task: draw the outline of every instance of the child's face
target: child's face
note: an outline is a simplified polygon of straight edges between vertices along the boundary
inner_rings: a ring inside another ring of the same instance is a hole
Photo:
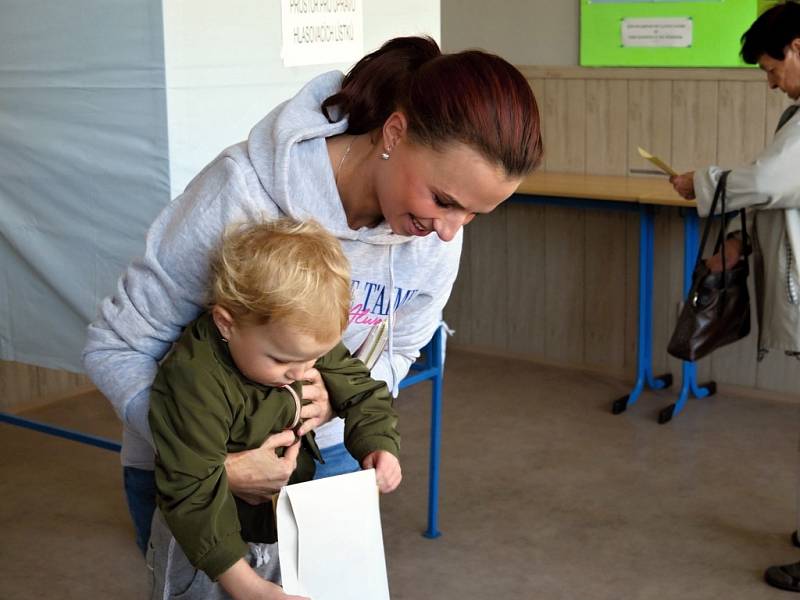
[[[261,325],[240,325],[232,324],[228,326],[217,324],[221,332],[228,340],[228,345],[231,356],[238,369],[250,380],[263,385],[279,387],[302,379],[305,372],[313,366],[317,359],[328,352],[338,343],[338,339],[318,343],[311,335],[298,332],[291,326],[276,321]]]

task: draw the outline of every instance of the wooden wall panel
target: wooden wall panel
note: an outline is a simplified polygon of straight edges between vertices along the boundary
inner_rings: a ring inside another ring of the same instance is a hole
[[[584,294],[584,359],[586,363],[595,366],[618,368],[624,361],[625,339],[626,262],[625,258],[626,228],[625,214],[600,211],[585,211],[584,218],[584,290],[594,290],[591,294]],[[619,136],[627,137],[628,117],[628,82],[615,80],[592,80],[586,82],[586,172],[594,174],[625,175],[628,169],[628,158],[625,144],[619,144]]]
[[[82,375],[60,370],[55,370],[9,361],[0,361],[0,410],[8,410],[12,411],[16,408],[46,402],[55,398],[66,396],[89,388],[91,384],[88,378]]]
[[[507,232],[506,241],[507,267],[507,309],[510,321],[507,350],[517,354],[531,356],[545,356],[545,347],[547,314],[545,303],[545,266],[548,254],[545,238],[545,206],[512,204],[507,206]]]
[[[766,115],[767,101],[764,85],[756,82],[719,82],[718,132],[718,144],[717,163],[724,166],[734,166],[752,161],[765,145],[765,129],[760,115]]]
[[[473,227],[469,265],[472,284],[471,291],[472,312],[470,316],[470,334],[480,345],[505,349],[509,333],[509,325],[513,325],[514,319],[508,315],[506,303],[507,278],[505,265],[507,264],[506,251],[507,228],[506,223],[506,207],[502,206],[490,214],[479,216],[475,221],[480,223],[480,227]]]
[[[653,170],[653,166],[638,154],[637,148],[641,147],[656,155],[665,158],[672,157],[672,81],[641,81],[631,80],[628,84],[629,88],[627,110],[628,126],[627,152],[629,169]]]
[[[584,363],[584,302],[588,294],[584,284],[584,260],[585,252],[584,229],[584,211],[550,206],[545,207],[545,245],[547,250],[545,268],[545,355],[552,360]]]
[[[585,267],[583,292],[584,298],[584,360],[588,365],[619,369],[625,359],[625,325],[627,308],[626,215],[622,212],[585,211],[585,230],[584,263]]]
[[[586,82],[586,172],[594,174],[621,175],[627,174],[627,154],[625,144],[619,144],[619,135],[627,136],[628,114],[627,108],[628,98],[628,87],[626,81],[604,80],[592,80]]]
[[[584,172],[586,165],[586,82],[573,80],[549,80],[545,82],[544,107],[542,118],[544,137],[547,148],[545,156],[545,163],[547,171]]]
[[[692,170],[696,167],[715,163],[717,148],[718,83],[706,81],[673,81],[672,88],[673,116],[672,121],[672,152],[671,165],[679,172]]]

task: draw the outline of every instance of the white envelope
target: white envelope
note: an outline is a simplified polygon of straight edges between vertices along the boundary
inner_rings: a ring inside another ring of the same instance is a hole
[[[307,596],[315,600],[390,600],[380,520],[378,492],[374,468],[353,473],[287,486],[281,490],[277,503],[277,518],[279,554],[283,587],[286,593]]]

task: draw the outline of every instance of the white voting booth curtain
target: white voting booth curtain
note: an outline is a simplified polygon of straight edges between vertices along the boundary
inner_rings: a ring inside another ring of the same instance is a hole
[[[169,179],[161,4],[159,0],[71,0],[67,3],[42,0],[0,0],[0,359],[78,371],[86,325],[93,317],[98,299],[108,293],[130,257],[140,252],[148,225],[169,198]]]
[[[327,64],[324,52],[315,64],[286,67],[282,60],[282,2],[287,0],[68,0],[0,0],[0,359],[80,372],[86,325],[94,318],[98,301],[110,293],[127,264],[143,251],[146,229],[167,202],[182,191],[190,178],[227,146],[245,139],[252,125],[317,74],[334,69],[346,70],[354,62]],[[363,20],[364,52],[373,50],[392,37],[425,33],[440,38],[440,3],[427,0],[359,0],[352,5]]]

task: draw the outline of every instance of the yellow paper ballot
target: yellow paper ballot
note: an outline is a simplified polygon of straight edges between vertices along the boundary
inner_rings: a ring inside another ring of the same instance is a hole
[[[675,170],[659,158],[651,154],[642,148],[638,146],[638,153],[644,158],[650,162],[660,170],[666,174],[672,176],[677,176],[678,174]]]

